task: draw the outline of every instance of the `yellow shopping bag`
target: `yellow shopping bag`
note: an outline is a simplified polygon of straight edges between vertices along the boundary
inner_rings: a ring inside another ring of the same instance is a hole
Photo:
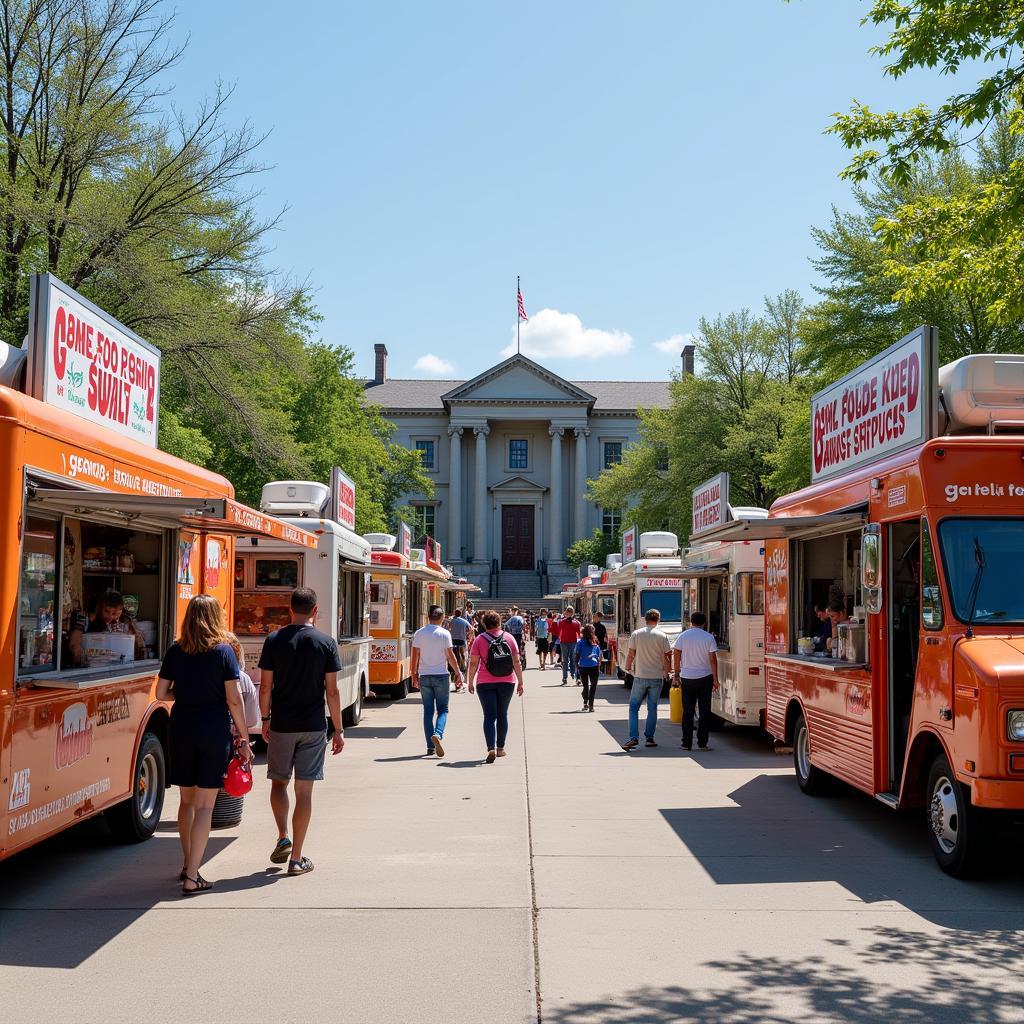
[[[681,724],[683,718],[682,691],[680,686],[675,686],[670,688],[669,694],[670,716],[670,721],[677,724]]]

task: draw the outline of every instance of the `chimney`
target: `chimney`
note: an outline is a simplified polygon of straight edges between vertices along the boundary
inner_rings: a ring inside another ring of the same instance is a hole
[[[682,367],[682,376],[694,376],[695,345],[691,343],[684,346],[681,353]]]
[[[381,343],[376,343],[374,347],[375,357],[375,372],[373,384],[378,385],[385,383],[387,379],[387,360],[388,352],[385,344]]]

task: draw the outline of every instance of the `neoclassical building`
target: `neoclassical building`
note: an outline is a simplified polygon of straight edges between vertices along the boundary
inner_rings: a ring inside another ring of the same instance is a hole
[[[548,565],[551,586],[574,575],[565,564],[565,550],[575,539],[590,536],[595,527],[616,531],[621,521],[621,510],[597,508],[585,498],[587,480],[621,459],[624,450],[639,438],[638,408],[667,407],[669,400],[668,381],[569,381],[524,356],[516,354],[468,381],[388,378],[386,346],[375,345],[375,377],[366,383],[366,400],[382,407],[387,418],[398,426],[395,442],[418,451],[436,487],[432,498],[410,493],[404,499],[418,511],[417,529],[440,540],[444,562],[486,589],[492,565],[496,563],[505,578],[516,573],[535,573],[541,560]],[[692,351],[683,352],[684,371],[692,366]]]

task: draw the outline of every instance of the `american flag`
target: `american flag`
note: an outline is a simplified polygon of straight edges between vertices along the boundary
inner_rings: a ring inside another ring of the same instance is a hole
[[[524,300],[520,289],[517,286],[518,318],[520,322],[525,322],[529,320],[525,310]]]

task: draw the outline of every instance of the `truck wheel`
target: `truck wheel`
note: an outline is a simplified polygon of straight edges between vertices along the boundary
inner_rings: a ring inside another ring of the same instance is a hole
[[[408,696],[409,690],[409,679],[402,679],[400,683],[393,687],[392,696],[393,700],[403,700]]]
[[[105,815],[111,831],[119,841],[131,843],[143,841],[151,837],[158,826],[163,806],[166,781],[165,757],[162,745],[155,734],[148,732],[143,735],[134,766],[132,796],[108,810]]]
[[[711,732],[720,732],[726,727],[726,720],[714,713],[711,713],[709,720],[709,728]]]
[[[810,761],[810,752],[809,735],[804,716],[800,714],[795,723],[793,737],[793,753],[796,778],[801,789],[805,794],[814,796],[823,795],[829,788],[830,778],[826,773],[812,765]]]
[[[986,850],[989,837],[988,821],[980,810],[972,805],[968,789],[956,779],[945,756],[940,753],[933,762],[928,777],[927,790],[929,801],[926,810],[928,818],[930,843],[936,860],[943,871],[955,877],[964,878],[974,874]]]
[[[362,678],[358,684],[356,700],[348,707],[343,709],[342,716],[343,724],[346,728],[358,725],[361,718],[364,684]]]

